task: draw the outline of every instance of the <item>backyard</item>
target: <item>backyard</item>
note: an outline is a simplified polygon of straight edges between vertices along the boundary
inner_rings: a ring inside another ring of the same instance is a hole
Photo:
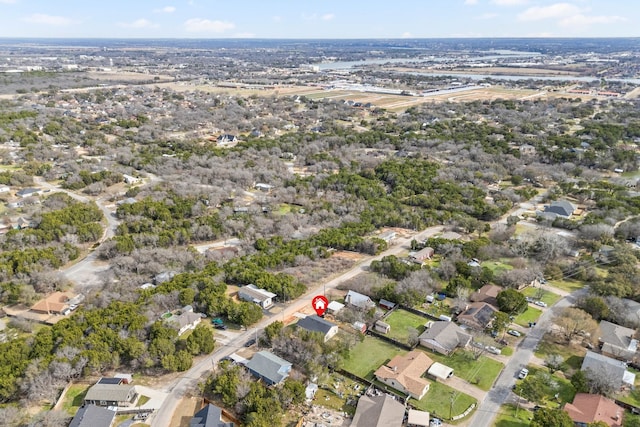
[[[465,411],[473,404],[476,403],[476,399],[439,382],[431,382],[429,390],[425,396],[419,402],[411,398],[410,404],[420,410],[427,411],[431,413],[434,417],[442,417],[448,419]]]
[[[349,358],[345,360],[343,369],[362,378],[373,379],[373,372],[396,355],[406,353],[406,352],[384,341],[372,337],[366,336],[363,341],[357,344],[350,352]]]
[[[65,394],[63,399],[62,408],[64,411],[71,415],[75,415],[78,409],[82,406],[84,398],[88,389],[91,386],[87,384],[72,384],[68,389]]]
[[[485,356],[481,356],[476,361],[471,352],[458,350],[450,356],[446,356],[429,352],[425,352],[434,360],[454,369],[454,374],[481,389],[487,391],[491,388],[495,380],[504,367],[502,363]]]
[[[385,335],[400,342],[408,343],[409,333],[410,329],[416,329],[419,336],[424,330],[424,325],[428,320],[426,318],[401,309],[396,309],[389,316],[384,319],[384,322],[390,325],[390,332]]]

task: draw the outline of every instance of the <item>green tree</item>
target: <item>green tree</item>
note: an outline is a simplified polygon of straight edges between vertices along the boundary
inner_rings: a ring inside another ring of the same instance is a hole
[[[573,427],[574,423],[567,413],[561,409],[541,408],[537,411],[536,411],[530,425],[532,427]]]
[[[572,376],[570,380],[577,393],[585,393],[589,392],[589,387],[588,380],[583,370],[577,370]]]
[[[505,332],[511,322],[511,320],[508,314],[500,311],[494,313],[493,320],[491,326],[491,331],[499,334]]]
[[[609,306],[603,298],[599,296],[589,296],[580,300],[576,305],[588,313],[596,320],[600,320],[605,319],[609,316],[610,312]]]
[[[268,325],[264,328],[266,345],[270,346],[274,338],[276,338],[282,331],[284,326],[283,322],[279,321],[275,321]]]
[[[187,349],[194,355],[211,353],[215,347],[215,341],[211,329],[204,325],[200,324],[191,333],[186,340]]]
[[[514,289],[507,289],[498,293],[497,298],[497,303],[500,311],[510,314],[517,314],[522,312],[527,309],[528,304],[525,296],[521,293]]]

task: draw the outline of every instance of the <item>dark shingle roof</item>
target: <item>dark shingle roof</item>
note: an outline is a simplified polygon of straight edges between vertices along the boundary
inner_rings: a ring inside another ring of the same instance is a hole
[[[221,409],[215,405],[209,404],[193,415],[195,416],[190,420],[189,427],[234,427],[234,424],[231,422],[228,423],[221,421]]]
[[[91,404],[80,407],[68,427],[110,427],[116,415],[116,412]]]
[[[335,324],[324,319],[316,315],[311,315],[299,320],[297,323],[297,326],[309,331],[314,332],[320,332],[326,335],[332,328],[336,326]]]

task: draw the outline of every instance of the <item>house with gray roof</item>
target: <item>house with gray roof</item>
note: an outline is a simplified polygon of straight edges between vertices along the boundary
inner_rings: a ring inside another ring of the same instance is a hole
[[[602,353],[608,356],[625,361],[633,360],[636,354],[638,347],[638,342],[635,338],[635,329],[628,328],[603,320],[599,325],[601,333],[599,340]]]
[[[91,404],[104,407],[124,407],[133,406],[138,396],[134,385],[114,384],[96,384],[88,389],[84,399],[85,404]]]
[[[419,337],[421,345],[435,352],[446,355],[450,354],[458,348],[463,348],[467,346],[471,339],[471,335],[467,333],[461,328],[453,322],[441,321],[435,322],[428,322],[425,331]]]
[[[373,396],[371,397],[364,395],[358,400],[356,411],[351,424],[352,427],[401,427],[404,419],[405,411],[405,406],[387,394],[380,396]]]
[[[264,309],[271,307],[274,303],[273,300],[277,295],[264,289],[257,288],[254,284],[250,284],[240,288],[238,292],[238,297],[242,300],[255,303],[259,305]]]
[[[336,335],[339,329],[337,325],[320,317],[316,315],[311,315],[299,320],[296,324],[298,327],[306,330],[312,332],[317,332],[321,333],[324,337],[324,342],[326,342],[334,336]]]
[[[345,297],[345,303],[365,310],[368,310],[376,307],[376,304],[372,301],[370,297],[351,290],[349,290]]]
[[[558,217],[565,218],[570,218],[575,211],[575,207],[569,202],[565,200],[558,200],[560,201],[555,201],[544,207],[544,211],[540,212],[539,211],[539,215],[552,220]]]
[[[252,359],[248,361],[245,365],[253,375],[263,380],[269,385],[279,384],[288,377],[292,367],[291,363],[267,351],[260,351],[254,355]]]
[[[470,327],[478,330],[482,330],[488,327],[491,323],[495,313],[499,310],[491,305],[484,302],[475,302],[470,304],[465,311],[458,315],[457,319],[459,323],[464,324]]]
[[[222,411],[221,408],[211,404],[207,404],[206,406],[197,412],[190,421],[189,427],[234,427],[234,422],[225,422],[221,420]]]
[[[628,371],[627,368],[627,364],[623,362],[592,351],[587,351],[582,364],[581,369],[588,377],[590,372],[611,379],[616,388],[620,388],[626,385],[631,387],[634,386],[635,380],[635,374]]]
[[[68,427],[112,427],[116,416],[116,412],[108,409],[91,404],[80,407]]]

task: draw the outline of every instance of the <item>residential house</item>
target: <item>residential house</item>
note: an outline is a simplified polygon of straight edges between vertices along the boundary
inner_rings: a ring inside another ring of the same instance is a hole
[[[202,319],[202,315],[199,313],[195,313],[191,310],[187,310],[183,308],[178,315],[172,316],[168,320],[178,326],[178,335],[183,335],[186,331],[195,329],[196,326],[200,323]]]
[[[608,427],[622,427],[622,418],[624,413],[624,409],[608,398],[599,395],[583,393],[576,394],[572,403],[568,403],[564,406],[564,410],[574,422],[576,427],[586,427],[591,424],[600,421],[604,422]]]
[[[554,219],[557,217],[565,218],[569,218],[574,214],[575,208],[571,203],[565,200],[561,200],[559,201],[555,201],[545,207],[544,211],[539,214],[549,219]]]
[[[43,314],[64,314],[70,312],[71,296],[67,293],[57,291],[51,294],[33,305],[30,310],[33,312]]]
[[[635,374],[628,371],[626,363],[591,351],[587,351],[582,364],[581,369],[587,376],[591,373],[610,379],[616,388],[621,388],[625,386],[633,387],[635,382]]]
[[[602,354],[625,361],[629,361],[634,359],[638,346],[638,341],[634,338],[635,334],[635,329],[628,328],[603,320],[599,324],[601,335],[599,341]]]
[[[133,405],[138,396],[134,385],[114,384],[96,384],[89,388],[84,398],[84,404],[91,404],[103,407],[129,407]]]
[[[499,310],[486,302],[474,302],[469,305],[467,309],[457,316],[458,323],[464,324],[472,328],[479,330],[483,330],[491,324],[494,314]]]
[[[87,404],[80,407],[68,427],[112,427],[114,424],[116,412],[102,407],[91,404]]]
[[[209,403],[203,408],[197,411],[189,423],[189,427],[234,427],[234,423],[230,422],[225,422],[221,420],[222,414],[221,408]]]
[[[429,260],[433,257],[434,253],[434,249],[431,247],[426,247],[416,252],[414,252],[409,254],[409,259],[414,262],[420,264],[422,264],[424,261]]]
[[[298,327],[306,330],[312,332],[318,332],[322,334],[324,338],[323,338],[325,343],[330,339],[337,334],[339,329],[337,325],[322,318],[316,315],[311,315],[299,320],[296,324]]]
[[[25,198],[29,197],[36,196],[42,193],[42,190],[38,188],[25,188],[16,192],[16,196],[20,197],[21,198]]]
[[[141,180],[141,178],[140,178],[125,174],[123,174],[123,179],[125,183],[130,185],[139,183]]]
[[[452,322],[441,321],[435,322],[428,322],[425,331],[419,337],[421,345],[435,352],[440,353],[445,355],[449,355],[458,348],[463,348],[468,345],[472,337],[456,324]]]
[[[345,297],[345,303],[365,310],[368,310],[372,308],[375,308],[376,304],[367,296],[351,290],[349,290]]]
[[[392,310],[394,307],[395,309],[396,304],[390,301],[384,299],[380,299],[379,304],[380,307],[386,310]]]
[[[503,289],[502,287],[495,285],[487,284],[482,287],[477,291],[471,294],[470,301],[475,302],[483,302],[491,305],[497,308],[497,296]]]
[[[387,394],[382,394],[384,395],[371,397],[364,395],[359,399],[354,416],[351,423],[351,427],[401,427],[403,423],[405,411],[405,406]]]
[[[257,183],[253,186],[258,190],[264,192],[270,192],[273,188],[273,186],[269,184],[263,183]]]
[[[240,288],[238,292],[238,297],[242,300],[255,303],[259,305],[264,309],[266,309],[270,307],[274,304],[273,300],[277,295],[264,289],[258,289],[254,284],[250,284]]]
[[[376,370],[374,374],[377,380],[418,400],[419,400],[426,394],[429,389],[429,382],[421,376],[430,368],[434,361],[423,352],[418,350],[413,350],[403,356],[401,355],[396,356],[387,363]]]
[[[279,384],[288,377],[292,367],[291,363],[267,351],[260,351],[254,355],[252,359],[246,363],[246,366],[253,375],[263,380],[269,385]]]
[[[378,237],[388,243],[389,243],[394,239],[396,238],[397,234],[396,232],[392,230],[388,230],[380,234]]]

